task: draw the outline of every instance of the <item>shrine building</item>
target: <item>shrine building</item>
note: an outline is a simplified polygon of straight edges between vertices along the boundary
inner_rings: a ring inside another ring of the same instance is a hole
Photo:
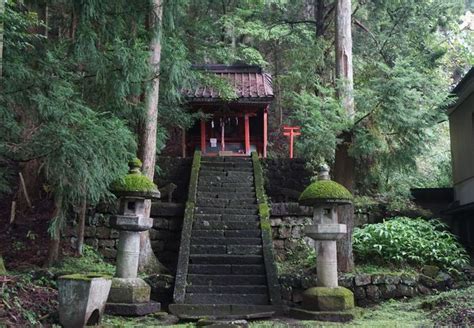
[[[193,89],[183,90],[187,106],[190,111],[196,112],[201,111],[206,117],[195,123],[193,127],[182,133],[181,152],[183,157],[192,156],[195,150],[201,150],[204,156],[249,156],[252,151],[257,151],[261,157],[267,157],[268,117],[269,106],[273,99],[272,79],[270,74],[263,72],[262,68],[258,66],[242,65],[212,65],[194,66],[193,69],[204,70],[226,80],[235,91],[236,97],[231,100],[224,99],[220,92],[211,87],[199,86]]]

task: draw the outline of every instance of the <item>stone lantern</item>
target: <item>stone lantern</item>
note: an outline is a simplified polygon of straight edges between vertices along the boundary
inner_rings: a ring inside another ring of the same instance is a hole
[[[146,212],[146,202],[160,198],[160,193],[154,183],[140,172],[141,161],[136,159],[129,162],[130,172],[112,185],[113,192],[119,199],[118,215],[111,217],[110,225],[119,231],[118,249],[116,263],[116,272],[112,282],[112,286],[110,291],[106,308],[107,313],[118,315],[133,316],[149,314],[160,310],[160,303],[150,301],[151,287],[142,279],[137,277],[140,246],[140,232],[148,230],[153,226],[153,220]]]
[[[313,207],[313,224],[305,227],[305,234],[316,241],[315,245],[317,256],[316,264],[317,274],[317,287],[308,288],[303,294],[302,309],[292,309],[291,314],[297,318],[333,321],[348,321],[352,319],[352,314],[340,312],[354,307],[354,297],[352,292],[346,288],[338,286],[337,257],[336,241],[347,234],[347,225],[338,223],[337,207],[340,205],[351,204],[352,195],[346,188],[334,181],[330,181],[329,168],[323,164],[318,175],[318,180],[307,187],[301,195],[299,201],[301,205]]]

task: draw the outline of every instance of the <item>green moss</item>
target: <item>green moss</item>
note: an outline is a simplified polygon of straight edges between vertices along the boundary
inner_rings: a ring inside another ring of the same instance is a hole
[[[78,273],[87,274],[91,272],[107,275],[113,275],[115,271],[115,267],[109,263],[105,262],[102,256],[89,245],[84,245],[83,252],[83,256],[79,257],[73,256],[64,258],[52,268],[51,267],[52,272],[58,275],[63,275],[74,274]]]
[[[131,173],[118,180],[114,182],[111,187],[113,191],[157,191],[157,187],[149,178],[145,176],[140,173]]]
[[[328,180],[319,180],[309,185],[303,192],[300,196],[299,200],[299,204],[311,206],[318,203],[326,201],[337,200],[341,200],[348,201],[352,200],[353,196],[345,187],[334,181]]]
[[[331,288],[327,287],[314,287],[306,290],[303,294],[303,308],[308,310],[325,311],[339,311],[348,310],[354,308],[354,295],[349,289],[342,287]]]
[[[84,274],[80,273],[75,273],[77,274],[72,274],[60,276],[59,279],[75,280],[90,281],[95,278],[101,278],[108,279],[112,279],[112,276],[98,273],[88,273]]]
[[[135,158],[131,160],[128,163],[129,167],[132,168],[136,168],[140,169],[142,166],[143,165],[141,160],[137,158]]]
[[[188,201],[191,202],[195,202],[196,200],[197,186],[198,184],[199,174],[201,163],[201,158],[202,156],[201,151],[195,151],[192,166],[189,185],[188,197]]]

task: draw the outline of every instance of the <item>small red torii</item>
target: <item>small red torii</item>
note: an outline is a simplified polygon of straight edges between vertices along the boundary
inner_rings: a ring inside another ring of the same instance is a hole
[[[299,126],[291,126],[283,125],[283,135],[289,137],[290,158],[291,160],[293,157],[293,150],[294,138],[295,136],[299,136],[301,135],[300,128]]]

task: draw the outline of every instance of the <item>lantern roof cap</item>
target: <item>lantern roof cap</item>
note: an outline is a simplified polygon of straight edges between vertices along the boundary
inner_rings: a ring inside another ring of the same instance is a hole
[[[325,203],[340,204],[349,204],[352,202],[353,196],[350,191],[340,184],[334,181],[330,180],[329,173],[329,167],[326,165],[321,165],[318,176],[318,180],[310,184],[301,194],[299,198],[299,202],[301,205],[308,206],[320,205]]]
[[[112,191],[116,196],[121,197],[146,198],[156,199],[160,197],[160,193],[156,185],[147,176],[143,175],[141,171],[142,163],[138,158],[136,158],[129,161],[129,170],[128,174],[117,180],[112,183],[111,187]]]

